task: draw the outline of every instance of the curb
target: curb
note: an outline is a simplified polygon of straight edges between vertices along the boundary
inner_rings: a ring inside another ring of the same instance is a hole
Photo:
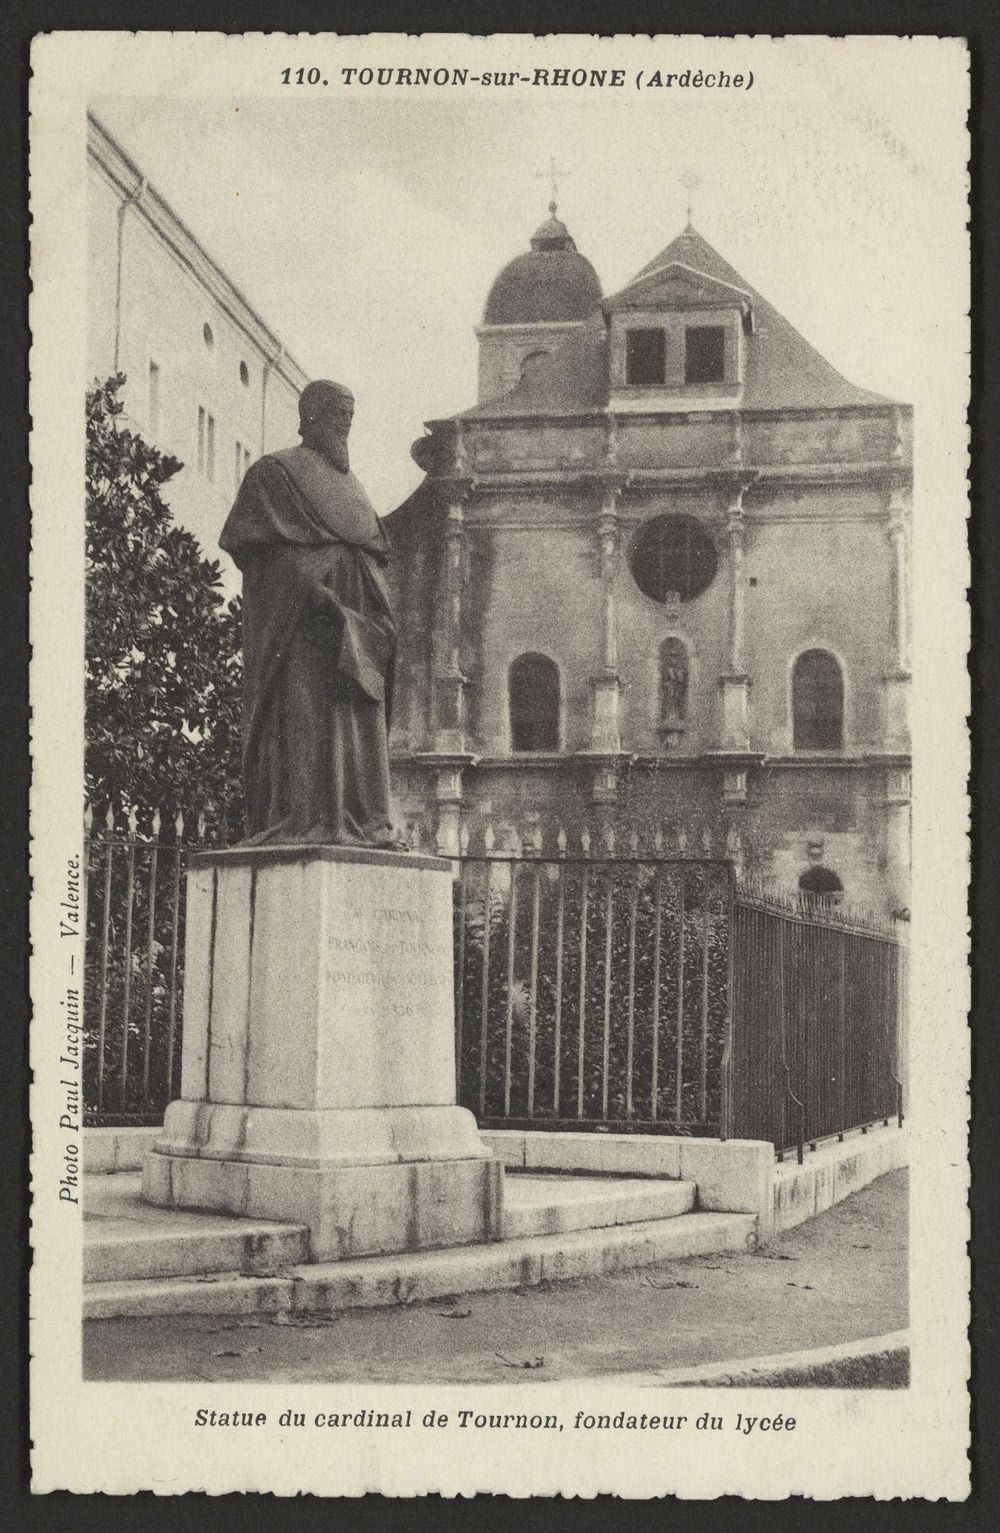
[[[629,1374],[604,1375],[573,1381],[595,1385],[612,1384],[616,1387],[720,1386],[747,1387],[766,1385],[771,1375],[808,1370],[828,1365],[892,1355],[900,1356],[909,1354],[910,1333],[907,1329],[879,1336],[860,1339],[819,1348],[701,1364],[694,1363],[669,1369]],[[797,1387],[791,1384],[775,1387]]]

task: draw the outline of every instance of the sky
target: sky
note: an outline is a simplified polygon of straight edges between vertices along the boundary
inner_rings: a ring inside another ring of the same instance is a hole
[[[476,398],[476,327],[492,280],[547,215],[550,157],[557,159],[559,214],[611,294],[681,231],[686,219],[685,173],[697,175],[692,221],[705,238],[852,382],[919,405],[933,406],[938,357],[935,288],[961,226],[965,184],[939,169],[941,135],[956,132],[954,104],[941,101],[921,70],[926,54],[871,41],[863,53],[830,42],[822,61],[791,46],[757,94],[590,93],[492,99],[465,94],[338,94],[335,99],[226,96],[94,94],[92,109],[311,376],[330,376],[350,384],[358,398],[352,461],[380,511],[390,511],[422,477],[408,451],[426,421],[468,407]]]

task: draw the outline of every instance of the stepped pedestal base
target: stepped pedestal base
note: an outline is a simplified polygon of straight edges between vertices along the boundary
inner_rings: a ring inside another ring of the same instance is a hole
[[[501,1239],[503,1167],[479,1138],[473,1115],[455,1104],[451,874],[449,864],[433,858],[325,847],[243,849],[200,856],[189,873],[182,1099],[169,1104],[162,1131],[143,1166],[143,1198],[159,1206],[219,1211],[307,1225],[311,1259],[317,1262]]]

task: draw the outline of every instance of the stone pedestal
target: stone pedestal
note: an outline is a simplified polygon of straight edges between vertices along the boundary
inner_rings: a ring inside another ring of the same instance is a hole
[[[308,1224],[314,1261],[500,1239],[502,1219],[502,1166],[480,1140],[473,1115],[456,1105],[451,865],[433,857],[345,848],[297,846],[248,848],[199,855],[188,874],[182,1096],[168,1107],[161,1135],[144,1163],[143,1196],[158,1205],[217,1210]]]
[[[724,751],[745,752],[749,746],[749,677],[741,672],[720,676],[722,708],[721,744]]]
[[[619,712],[621,689],[621,679],[615,671],[607,670],[592,678],[593,714],[590,753],[597,755],[616,755],[621,751]]]

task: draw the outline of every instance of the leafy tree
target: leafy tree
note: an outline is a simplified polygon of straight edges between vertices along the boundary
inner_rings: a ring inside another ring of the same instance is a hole
[[[171,819],[179,809],[189,818],[203,811],[210,825],[233,839],[240,833],[242,810],[239,758],[242,665],[240,601],[223,602],[219,563],[206,559],[195,537],[174,523],[161,491],[183,464],[161,453],[122,423],[121,373],[88,392],[86,418],[86,790],[98,814],[109,803],[117,813],[135,807],[141,830],[148,830],[154,809]]]

